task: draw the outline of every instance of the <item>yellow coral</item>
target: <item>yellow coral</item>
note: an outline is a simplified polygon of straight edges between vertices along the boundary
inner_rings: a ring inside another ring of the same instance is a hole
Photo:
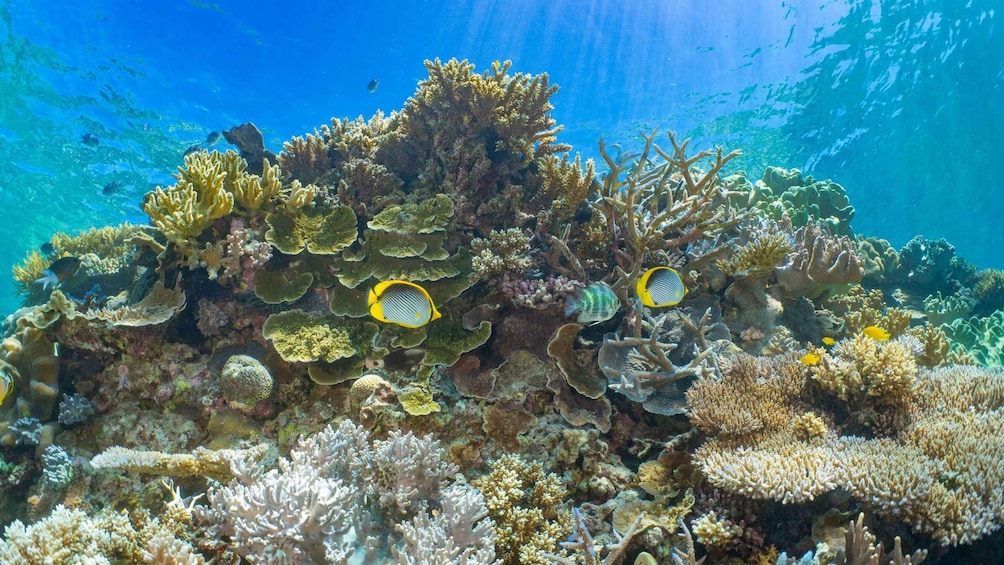
[[[560,478],[553,474],[545,473],[539,463],[529,463],[514,455],[504,455],[494,463],[489,474],[472,482],[484,495],[489,514],[496,525],[496,556],[505,565],[553,563],[545,554],[557,552],[559,541],[566,539],[572,530],[571,514],[561,506],[567,494]]]
[[[580,155],[576,154],[575,161],[569,161],[566,154],[560,158],[555,155],[549,155],[539,160],[541,183],[541,192],[545,197],[557,202],[560,207],[574,210],[577,206],[586,200],[598,187],[595,176],[595,164],[592,159],[588,159],[583,167]]]
[[[742,533],[742,529],[728,521],[719,518],[716,512],[712,510],[706,514],[693,520],[691,524],[692,532],[699,542],[707,546],[723,546]]]
[[[728,367],[721,378],[701,378],[687,391],[687,401],[691,421],[701,429],[713,433],[736,437],[741,437],[756,433],[769,432],[785,428],[792,419],[792,409],[788,400],[804,381],[804,370],[793,356],[764,358],[747,355],[736,355],[727,359]]]
[[[919,371],[912,351],[900,340],[882,343],[858,333],[854,338],[839,341],[830,352],[824,353],[820,362],[811,368],[815,380],[843,401],[860,402],[864,396],[873,397],[882,404],[901,404],[911,397],[913,384]]]
[[[824,421],[818,415],[813,412],[807,412],[796,417],[792,422],[792,429],[796,437],[803,441],[807,441],[816,438],[824,437],[829,431]]]
[[[225,483],[233,478],[232,463],[239,460],[252,461],[260,459],[264,456],[268,446],[264,443],[247,449],[237,450],[228,449],[214,450],[199,447],[189,454],[172,454],[155,451],[136,450],[122,447],[111,447],[91,459],[91,466],[95,468],[111,468],[150,474],[178,477],[205,476]]]

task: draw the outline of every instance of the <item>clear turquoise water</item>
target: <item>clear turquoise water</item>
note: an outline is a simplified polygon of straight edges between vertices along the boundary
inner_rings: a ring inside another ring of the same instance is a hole
[[[572,0],[312,2],[292,11],[283,3],[252,1],[211,3],[192,0],[186,3],[91,2],[81,5],[0,1],[0,241],[0,270],[5,271],[56,231],[73,231],[125,221],[146,222],[137,204],[155,184],[168,184],[184,150],[215,130],[252,120],[264,131],[267,145],[277,151],[285,139],[311,130],[331,118],[399,109],[424,75],[423,58],[468,58],[483,70],[495,59],[513,59],[513,71],[548,74],[562,89],[554,98],[556,119],[566,126],[562,139],[586,155],[595,155],[597,138],[628,144],[639,129],[667,128],[745,152],[741,166],[757,177],[766,163],[799,168],[844,184],[858,212],[853,224],[856,233],[886,237],[899,247],[915,234],[950,240],[964,257],[982,267],[1004,267],[1000,253],[1004,192],[997,178],[1004,137],[1004,43],[995,25],[1000,17],[991,1],[843,2],[676,2]],[[12,311],[19,303],[8,277],[0,274],[0,312]],[[119,193],[104,197],[100,188],[116,179],[125,185]],[[101,138],[98,147],[86,147],[78,138],[89,131]],[[364,87],[375,76],[381,83],[373,94]]]

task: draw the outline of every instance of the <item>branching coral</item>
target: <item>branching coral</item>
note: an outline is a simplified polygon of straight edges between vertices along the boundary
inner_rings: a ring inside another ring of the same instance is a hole
[[[482,278],[487,278],[505,273],[521,274],[530,268],[532,261],[529,256],[529,249],[530,236],[525,232],[516,228],[511,228],[504,230],[492,230],[486,239],[476,238],[472,240],[471,245],[473,254],[472,263],[475,274]]]
[[[740,277],[769,275],[774,272],[774,268],[791,253],[795,251],[795,240],[785,227],[771,220],[760,218],[743,224],[741,231],[741,243],[728,259],[722,259],[717,262],[718,269],[729,276]]]
[[[834,393],[837,397],[858,407],[867,397],[882,405],[895,407],[904,405],[911,397],[918,370],[912,345],[906,340],[914,340],[910,337],[882,343],[864,335],[859,335],[841,340],[829,351],[822,354],[819,363],[811,367],[813,379],[820,383],[825,390]]]
[[[458,468],[443,461],[444,453],[438,442],[394,431],[387,440],[371,442],[366,431],[345,420],[338,428],[330,427],[297,445],[287,458],[280,459],[278,469],[266,471],[253,462],[236,462],[237,478],[225,486],[209,490],[209,508],[196,512],[222,536],[226,536],[239,556],[300,562],[346,563],[350,557],[398,564],[465,565],[489,564],[494,561],[495,532],[481,495],[474,487],[449,481]]]
[[[711,311],[709,309],[697,324],[684,314],[666,313],[654,316],[645,308],[635,314],[632,335],[621,338],[607,334],[600,349],[598,360],[601,369],[609,381],[609,388],[624,395],[633,401],[642,403],[646,410],[655,413],[669,415],[682,413],[684,389],[681,385],[686,379],[713,371],[713,351],[704,340]],[[675,363],[670,358],[681,342],[683,328],[692,335],[689,341],[697,344],[697,351],[685,365]],[[671,329],[665,325],[670,319],[680,325]]]
[[[613,239],[615,260],[619,271],[619,281],[613,286],[622,292],[634,287],[647,261],[658,251],[678,250],[690,243],[713,240],[720,234],[737,225],[747,213],[734,208],[719,178],[722,167],[740,154],[737,150],[727,154],[719,147],[715,152],[702,151],[692,157],[687,155],[689,139],[680,143],[671,132],[669,138],[673,148],[672,154],[665,152],[654,143],[656,133],[644,137],[645,145],[641,153],[633,158],[626,156],[617,159],[609,153],[601,140],[599,151],[610,169],[603,181],[596,207],[606,220],[609,234]],[[693,167],[709,157],[713,157],[709,170],[699,175]]]
[[[497,535],[496,542],[496,552],[501,563],[506,565],[531,564],[543,565],[551,562],[546,555],[557,550],[559,541],[563,540],[571,533],[573,525],[570,512],[563,507],[567,492],[558,476],[544,472],[540,464],[527,462],[514,455],[504,455],[493,464],[491,472],[472,483],[483,492],[489,514],[495,522]]]
[[[304,187],[296,180],[288,188],[281,185],[279,167],[270,165],[265,159],[262,176],[252,175],[247,172],[247,162],[234,151],[223,153],[215,152],[195,152],[185,156],[185,166],[178,168],[176,184],[165,189],[160,187],[146,196],[142,208],[168,239],[179,244],[186,244],[197,237],[216,220],[234,212],[241,215],[252,216],[269,210],[272,204],[283,203],[289,208],[299,208],[314,198],[314,187]]]

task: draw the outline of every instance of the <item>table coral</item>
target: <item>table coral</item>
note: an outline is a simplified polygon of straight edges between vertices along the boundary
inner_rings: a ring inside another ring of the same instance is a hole
[[[694,457],[709,481],[718,487],[747,497],[793,503],[804,502],[841,487],[883,516],[904,521],[918,531],[931,533],[943,546],[970,543],[1000,528],[1001,501],[985,487],[1004,481],[1000,465],[992,462],[1004,457],[1004,425],[1000,411],[1004,381],[1000,373],[969,367],[953,367],[921,372],[914,383],[906,420],[896,437],[869,439],[830,432],[821,437],[798,440],[781,416],[771,425],[750,426],[743,422],[758,421],[742,414],[778,414],[804,400],[795,389],[736,410],[737,395],[744,391],[742,374],[729,370],[715,390],[699,383],[692,388],[695,416],[736,413],[742,417],[704,423],[713,437],[698,449]]]

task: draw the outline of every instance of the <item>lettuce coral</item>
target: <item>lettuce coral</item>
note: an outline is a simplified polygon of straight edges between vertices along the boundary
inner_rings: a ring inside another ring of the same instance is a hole
[[[283,359],[288,362],[306,362],[323,361],[329,363],[354,356],[358,351],[348,331],[339,325],[323,317],[308,314],[300,310],[292,310],[271,315],[262,328],[262,336],[270,340]]]
[[[265,234],[265,239],[283,253],[295,256],[305,250],[313,254],[337,254],[355,241],[357,236],[356,217],[351,208],[344,206],[337,206],[330,209],[315,208],[285,209],[267,214],[265,220],[269,227]]]

